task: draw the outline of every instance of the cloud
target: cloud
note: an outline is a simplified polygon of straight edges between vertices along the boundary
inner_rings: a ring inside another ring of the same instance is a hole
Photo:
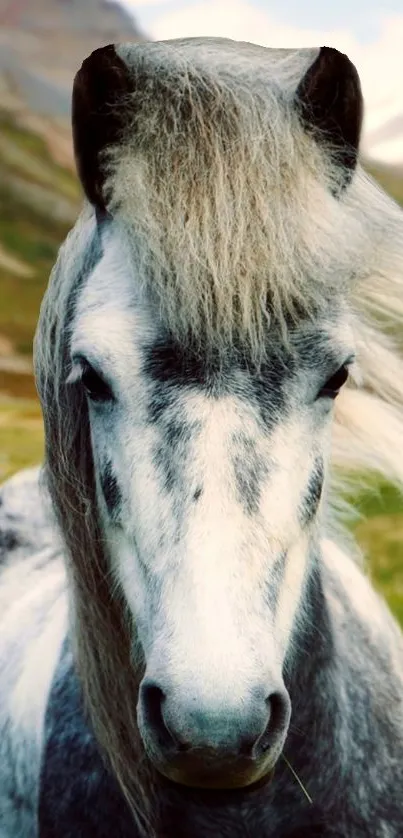
[[[173,5],[176,0],[120,0],[121,5],[125,7],[130,13],[136,14],[138,10],[140,10],[145,7],[149,8],[163,6],[170,4]]]
[[[314,30],[302,29],[278,22],[266,11],[245,0],[206,0],[195,5],[180,5],[175,2],[175,8],[160,16],[154,21],[152,35],[157,38],[169,38],[200,35],[226,37],[236,40],[244,40],[272,46],[311,46],[316,44],[319,32]],[[347,43],[352,39],[347,30],[339,32],[339,37]]]

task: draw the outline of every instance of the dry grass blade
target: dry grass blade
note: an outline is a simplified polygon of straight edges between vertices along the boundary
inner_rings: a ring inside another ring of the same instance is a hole
[[[282,757],[284,761],[294,777],[304,794],[310,804],[313,805],[313,801],[305,787],[295,771],[283,753]]]

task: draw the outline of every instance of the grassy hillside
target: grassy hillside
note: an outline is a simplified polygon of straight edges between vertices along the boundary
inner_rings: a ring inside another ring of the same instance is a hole
[[[0,482],[17,470],[41,460],[43,442],[41,417],[31,370],[31,347],[40,303],[59,245],[74,221],[79,204],[79,189],[73,173],[53,161],[44,141],[35,134],[21,127],[6,113],[0,111],[0,424]],[[365,493],[353,499],[363,516],[354,526],[357,536],[367,555],[375,583],[382,590],[403,625],[403,504],[401,496],[389,486],[381,485],[376,494]],[[403,203],[403,173],[386,167],[370,166],[371,172],[392,195]]]
[[[44,141],[33,133],[19,127],[6,112],[0,112],[0,296],[2,303],[0,309],[0,335],[10,341],[15,352],[30,355],[34,330],[37,318],[40,301],[60,244],[74,220],[79,202],[79,189],[73,173],[61,167],[52,161]]]
[[[0,110],[0,385],[0,482],[20,467],[37,462],[42,453],[42,424],[31,368],[32,340],[43,293],[60,244],[65,237],[75,218],[79,204],[80,191],[74,174],[53,161],[44,140],[19,125],[7,112]]]
[[[371,175],[378,181],[385,191],[389,193],[395,200],[403,206],[403,168],[392,166],[368,163],[366,168]]]

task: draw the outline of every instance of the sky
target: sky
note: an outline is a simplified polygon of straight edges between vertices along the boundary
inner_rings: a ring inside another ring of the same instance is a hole
[[[151,38],[160,39],[200,35],[219,36],[259,43],[266,46],[296,47],[328,45],[346,52],[359,70],[366,106],[364,145],[371,152],[371,156],[390,162],[403,162],[403,0],[319,0],[158,0],[121,0],[122,4],[133,14],[142,31]],[[395,125],[395,130],[382,130],[386,124]]]

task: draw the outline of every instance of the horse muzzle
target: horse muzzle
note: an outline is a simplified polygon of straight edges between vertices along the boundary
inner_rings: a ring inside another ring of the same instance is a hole
[[[238,707],[231,707],[222,702],[204,702],[187,690],[182,698],[176,691],[146,676],[141,684],[138,708],[138,718],[139,728],[147,754],[157,770],[171,780],[184,785],[203,788],[235,788],[244,787],[256,782],[271,771],[281,752],[288,730],[291,711],[290,699],[284,687],[268,693],[261,687],[254,688]]]

